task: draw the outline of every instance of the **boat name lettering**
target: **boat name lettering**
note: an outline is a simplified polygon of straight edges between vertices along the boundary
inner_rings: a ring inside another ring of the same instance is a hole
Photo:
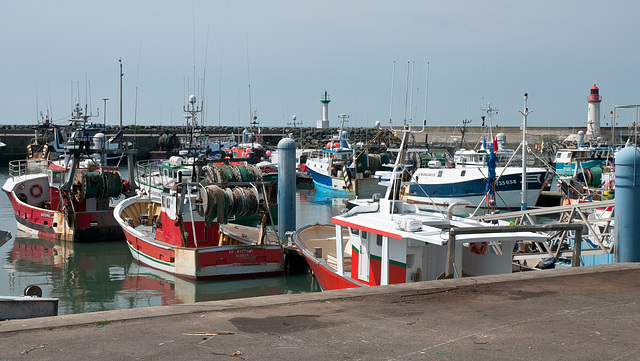
[[[230,252],[228,253],[233,254],[249,254],[254,252],[254,250],[250,249],[237,249],[233,250],[233,249],[228,251]]]
[[[41,213],[41,217],[48,218],[53,218],[53,214],[47,213]]]
[[[497,185],[499,186],[508,185],[516,184],[517,182],[517,180],[513,179],[509,180],[503,180],[497,181]]]

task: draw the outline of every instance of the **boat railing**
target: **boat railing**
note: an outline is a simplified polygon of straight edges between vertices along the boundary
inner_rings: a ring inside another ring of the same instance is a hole
[[[136,174],[139,179],[144,179],[149,177],[153,175],[159,175],[160,170],[160,166],[163,161],[161,160],[141,160],[136,163]]]
[[[509,221],[516,226],[548,226],[549,219],[557,219],[556,225],[580,223],[584,229],[579,233],[572,230],[554,231],[548,231],[549,239],[545,242],[533,242],[536,244],[520,244],[514,255],[514,261],[536,260],[543,258],[574,257],[574,251],[578,248],[581,255],[612,255],[615,235],[614,228],[614,222],[615,204],[614,200],[605,200],[560,206],[497,214],[490,214],[472,217],[477,220],[486,222]],[[583,242],[575,242],[579,238]]]
[[[48,161],[44,159],[33,159],[31,160],[14,160],[9,162],[9,176],[13,179],[23,177],[30,174],[36,174],[43,173],[47,169],[48,165]]]

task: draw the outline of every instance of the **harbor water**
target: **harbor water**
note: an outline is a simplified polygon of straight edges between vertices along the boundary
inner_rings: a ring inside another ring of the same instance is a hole
[[[18,231],[14,214],[7,195],[3,194],[0,203],[0,229],[11,232],[12,239],[0,246],[0,296],[21,296],[28,285],[37,285],[43,290],[43,296],[59,298],[59,315],[122,309],[270,295],[320,291],[307,273],[290,274],[276,277],[253,279],[213,281],[196,281],[181,279],[172,275],[134,262],[124,239],[98,243],[68,243],[30,238]],[[298,187],[296,194],[296,224],[298,228],[315,222],[329,223],[332,216],[339,214],[344,206],[343,200],[315,192],[311,184]],[[4,184],[8,176],[8,168],[0,168],[0,184]]]

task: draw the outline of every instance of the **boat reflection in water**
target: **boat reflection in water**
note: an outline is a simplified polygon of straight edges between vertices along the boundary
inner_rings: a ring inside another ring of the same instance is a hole
[[[132,259],[124,242],[77,243],[56,240],[44,240],[26,237],[24,232],[19,232],[8,255],[5,265],[9,272],[10,282],[15,282],[14,288],[21,290],[30,284],[41,286],[44,296],[59,298],[59,314],[70,314],[126,308],[117,295],[125,278],[126,267]]]
[[[169,273],[146,266],[132,261],[127,271],[127,276],[122,285],[122,292],[128,293],[139,302],[148,302],[148,305],[167,305],[253,297],[307,292],[320,291],[319,287],[313,285],[308,278],[308,274],[303,274],[253,279],[225,280],[215,281],[196,281],[177,277]],[[134,307],[143,307],[147,305],[137,305]]]
[[[42,288],[44,296],[59,298],[59,315],[143,307],[271,295],[319,291],[307,274],[299,274],[265,278],[225,281],[191,281],[178,278],[167,273],[140,265],[134,262],[125,242],[74,243],[61,241],[43,240],[27,237],[23,232],[19,232],[5,258],[4,270],[9,278],[7,291],[11,294],[22,294],[22,290],[28,285],[35,284]]]

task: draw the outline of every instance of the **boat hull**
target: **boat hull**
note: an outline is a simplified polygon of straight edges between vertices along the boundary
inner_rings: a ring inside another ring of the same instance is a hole
[[[311,249],[312,247],[320,249],[320,253],[327,254],[335,253],[335,240],[331,240],[331,235],[335,236],[335,227],[331,225],[325,225],[315,224],[303,227],[294,233],[293,238],[294,243],[303,255],[320,286],[324,290],[342,289],[351,288],[363,287],[368,285],[355,280],[348,276],[351,272],[350,270],[345,270],[344,276],[338,274],[336,269],[330,266],[324,257],[316,257]]]
[[[162,246],[152,240],[139,237],[125,231],[128,246],[134,259],[138,262],[153,268],[185,278],[199,280],[258,277],[281,275],[284,271],[282,249],[276,245],[254,246],[220,246],[191,249],[179,247]]]
[[[67,217],[64,212],[32,206],[18,200],[14,192],[8,192],[8,196],[12,206],[19,230],[35,237],[56,240],[63,240],[73,242],[99,242],[119,240],[124,239],[124,233],[114,218],[112,210],[83,212],[75,212],[72,217]]]
[[[412,182],[406,186],[401,197],[408,203],[413,204],[424,210],[435,210],[445,208],[454,203],[464,201],[470,202],[470,206],[457,208],[454,212],[463,214],[478,207],[482,208],[485,201],[486,185],[485,175],[487,174],[486,168],[471,168],[465,169],[454,168],[452,169],[443,169],[423,170],[416,173],[417,182]],[[496,194],[495,201],[495,206],[500,209],[517,210],[521,209],[522,195],[522,176],[517,169],[507,169],[497,182],[495,189]],[[547,171],[543,169],[527,171],[527,193],[526,200],[528,205],[535,205],[545,182]],[[500,168],[495,172],[500,175]]]
[[[350,198],[354,197],[363,198],[371,198],[376,193],[384,193],[386,189],[384,186],[379,185],[379,180],[375,177],[356,179],[351,181],[351,185],[348,185],[343,178],[330,176],[322,174],[309,168],[309,172],[311,176],[316,189],[321,192],[330,193],[340,198]]]
[[[339,275],[325,265],[319,263],[315,257],[311,257],[303,252],[304,256],[312,271],[315,277],[323,291],[338,289],[358,288],[358,287],[366,286],[348,277],[344,277]]]

